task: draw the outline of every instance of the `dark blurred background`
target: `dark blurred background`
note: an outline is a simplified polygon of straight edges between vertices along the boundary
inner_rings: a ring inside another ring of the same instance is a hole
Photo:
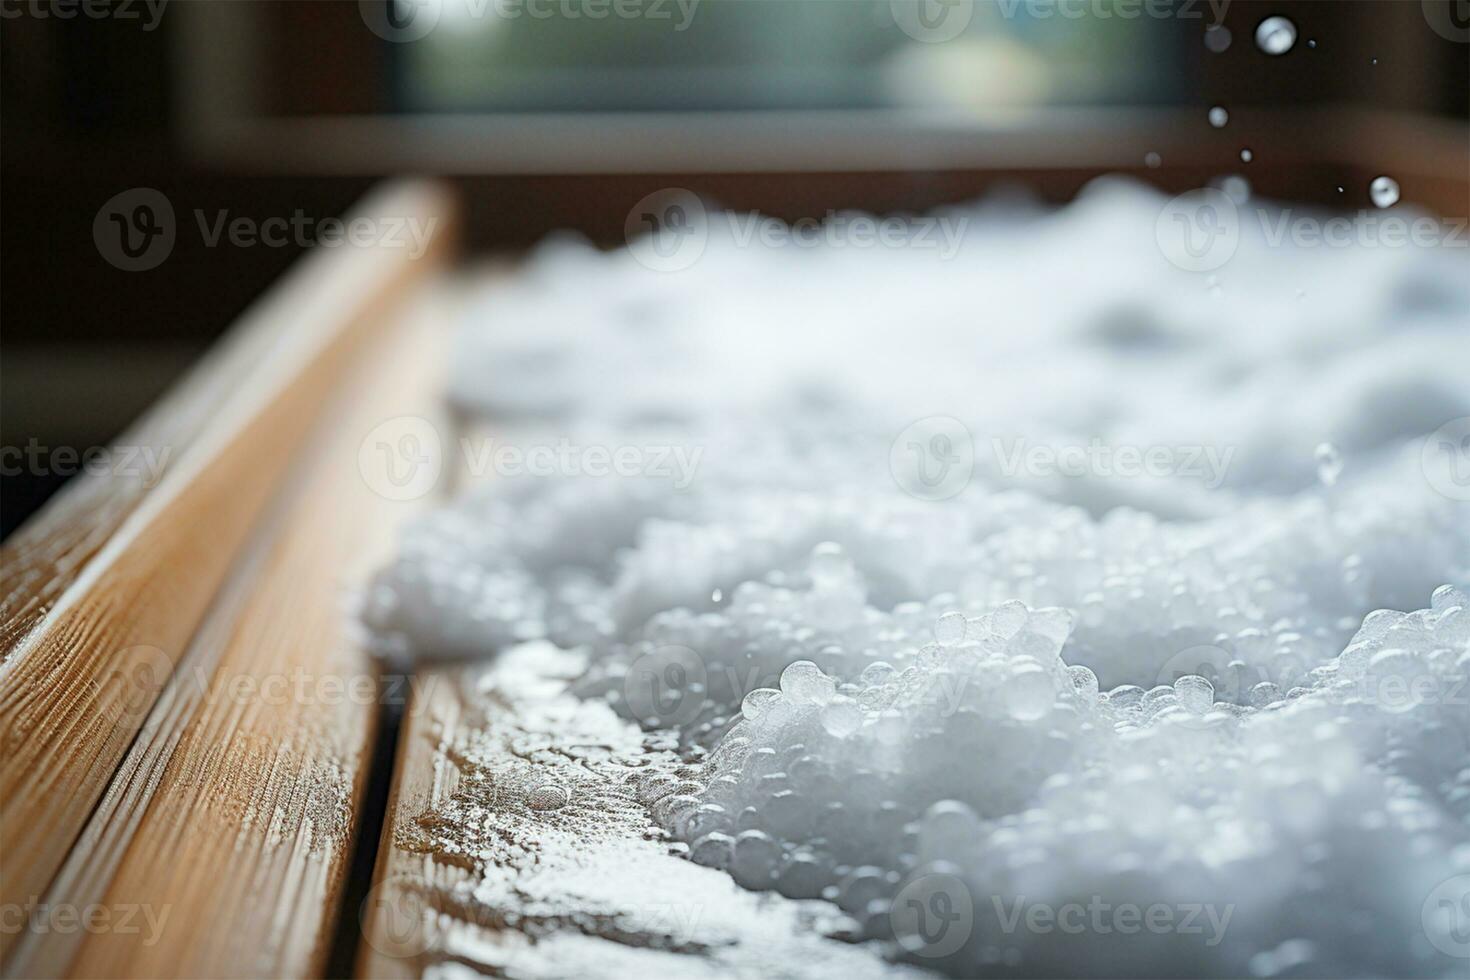
[[[1470,2],[1428,0],[1178,0],[924,0],[919,20],[888,0],[120,0],[0,0],[0,439],[5,447],[105,445],[173,380],[300,254],[301,245],[210,246],[193,216],[314,217],[340,214],[375,181],[393,173],[443,173],[459,183],[469,210],[468,245],[479,252],[515,251],[562,227],[616,244],[629,206],[651,190],[676,185],[789,219],[843,207],[919,210],[1018,182],[1042,198],[1063,202],[1098,173],[1125,172],[1178,192],[1242,168],[1240,146],[1256,152],[1247,172],[1258,194],[1346,208],[1365,207],[1370,176],[1391,171],[1409,202],[1452,217],[1469,211]],[[103,259],[92,226],[104,201],[135,186],[162,190],[178,213],[178,238],[166,262],[145,272],[125,272]],[[9,532],[62,483],[62,475],[10,468],[3,478],[0,531]],[[1271,14],[1291,18],[1299,37],[1289,53],[1271,58],[1256,47],[1255,25]],[[1204,120],[1210,105],[1228,107],[1231,125],[1215,131]]]

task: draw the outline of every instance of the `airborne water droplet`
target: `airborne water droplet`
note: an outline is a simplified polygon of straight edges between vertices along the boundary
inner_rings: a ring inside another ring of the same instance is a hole
[[[1318,480],[1326,487],[1331,487],[1335,485],[1343,469],[1343,459],[1340,451],[1333,443],[1323,442],[1316,447],[1315,456]]]
[[[1149,152],[1144,158],[1146,166],[1152,169],[1157,168],[1161,165],[1161,158],[1159,154],[1155,152]]]
[[[1249,148],[1241,149],[1240,157],[1242,161],[1248,163],[1253,160],[1253,152]]]
[[[1370,183],[1370,197],[1375,206],[1382,208],[1387,208],[1397,203],[1400,197],[1400,188],[1396,181],[1386,176],[1379,176]]]
[[[1215,106],[1210,109],[1208,116],[1210,124],[1216,128],[1222,128],[1227,124],[1229,117],[1228,111],[1222,106]]]
[[[1297,31],[1293,22],[1286,17],[1274,16],[1265,19],[1258,25],[1255,36],[1258,47],[1264,52],[1273,56],[1283,55],[1292,49],[1297,39]]]
[[[1217,25],[1206,27],[1204,38],[1207,49],[1215,53],[1222,53],[1230,47],[1232,40],[1232,35],[1228,28]]]

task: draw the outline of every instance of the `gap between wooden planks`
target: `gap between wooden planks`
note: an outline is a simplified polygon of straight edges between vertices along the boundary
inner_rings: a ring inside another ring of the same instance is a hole
[[[129,773],[117,771],[161,689],[195,632],[267,500],[277,491],[290,461],[353,356],[392,322],[393,303],[442,264],[452,233],[452,206],[439,187],[413,182],[374,195],[354,214],[378,221],[409,216],[436,223],[432,249],[419,259],[391,248],[319,250],[234,330],[222,353],[209,359],[137,429],[173,452],[170,467],[157,487],[93,480],[81,484],[20,533],[21,545],[4,555],[7,624],[0,678],[0,902],[26,908],[46,895],[78,833],[110,786],[99,820],[127,794]],[[10,955],[23,936],[57,940],[57,932],[0,931],[0,960],[9,974],[25,975]],[[276,619],[249,640],[290,649],[307,638],[294,636],[288,620]],[[281,749],[237,740],[205,748],[215,756]],[[216,787],[219,806],[251,813],[238,797],[246,783]],[[331,746],[329,723],[303,726],[296,738]],[[343,615],[333,590],[315,596],[293,593],[301,602],[327,601],[333,616]],[[326,834],[331,812],[319,809],[308,815],[317,834]],[[407,378],[415,361],[400,350],[394,375]],[[297,590],[290,566],[266,571]],[[356,777],[336,772],[338,786],[353,792]],[[281,832],[280,822],[266,821],[268,834]],[[207,878],[213,869],[185,862]],[[222,973],[249,969],[238,960]],[[187,777],[204,789],[198,770]],[[119,963],[102,972],[120,976]],[[149,739],[137,743],[147,758]]]
[[[291,480],[167,686],[46,898],[50,901],[134,910],[135,933],[27,934],[8,971],[19,976],[157,977],[312,976],[322,971],[345,875],[379,707],[379,677],[351,622],[347,599],[392,552],[398,526],[428,498],[389,499],[370,486],[359,465],[360,451],[374,464],[381,422],[414,416],[444,428],[435,411],[444,317],[439,291],[429,283],[329,406]]]

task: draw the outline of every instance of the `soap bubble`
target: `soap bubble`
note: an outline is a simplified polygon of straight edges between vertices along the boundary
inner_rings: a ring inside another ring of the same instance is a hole
[[[781,693],[794,704],[825,704],[831,699],[835,691],[835,684],[831,678],[826,676],[816,664],[810,661],[796,661],[785,668],[780,677]]]
[[[967,621],[963,612],[951,611],[940,616],[935,625],[934,634],[936,642],[943,646],[952,646],[961,642],[965,639],[967,628]]]
[[[771,709],[781,701],[782,692],[774,689],[764,688],[751,691],[743,699],[741,705],[741,714],[748,720],[752,722],[758,722],[768,715]]]
[[[1186,675],[1175,681],[1173,687],[1181,706],[1194,713],[1203,714],[1213,706],[1214,696],[1214,688],[1210,681],[1200,675]]]
[[[1297,37],[1297,31],[1293,22],[1284,16],[1271,16],[1261,21],[1256,30],[1256,42],[1259,49],[1270,55],[1279,56],[1289,52],[1295,44]]]

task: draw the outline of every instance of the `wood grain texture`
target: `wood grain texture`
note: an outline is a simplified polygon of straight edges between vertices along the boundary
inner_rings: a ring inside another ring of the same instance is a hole
[[[137,739],[46,897],[51,904],[100,905],[115,917],[134,908],[138,931],[26,935],[7,971],[18,976],[156,977],[308,976],[321,974],[345,876],[380,705],[401,690],[384,685],[355,630],[347,600],[391,553],[398,528],[426,499],[384,497],[363,473],[358,453],[383,421],[402,416],[434,419],[444,323],[432,282],[411,299],[403,317],[345,378],[342,392],[326,407],[299,463],[139,732]]]
[[[141,427],[145,437],[182,441],[156,487],[87,482],[43,514],[6,559],[4,593],[15,622],[4,634],[11,645],[0,668],[0,902],[22,905],[44,895],[81,829],[100,799],[237,557],[250,529],[274,493],[350,359],[390,321],[383,314],[406,290],[436,268],[448,250],[452,215],[448,198],[437,187],[410,183],[373,196],[356,213],[377,222],[407,216],[434,221],[437,230],[429,253],[414,259],[406,248],[320,249],[238,328],[226,351],[205,365]],[[0,931],[0,956],[7,962],[19,935]],[[268,749],[235,742],[234,753]]]

